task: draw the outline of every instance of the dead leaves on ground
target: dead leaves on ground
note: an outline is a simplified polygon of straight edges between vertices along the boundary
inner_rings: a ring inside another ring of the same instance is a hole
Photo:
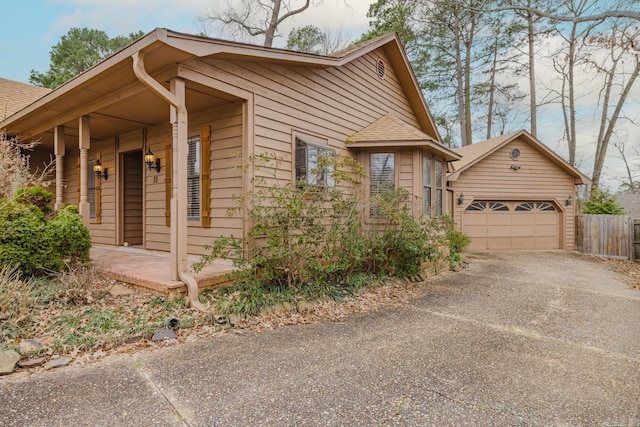
[[[605,264],[615,271],[626,276],[622,281],[633,289],[640,290],[640,264],[632,261],[593,257],[597,260]]]

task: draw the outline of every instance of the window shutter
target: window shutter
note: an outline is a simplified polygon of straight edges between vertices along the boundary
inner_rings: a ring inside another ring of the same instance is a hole
[[[80,206],[81,188],[81,172],[80,157],[78,157],[77,160],[77,203],[78,207]]]
[[[202,127],[201,155],[201,221],[202,227],[208,228],[211,226],[210,207],[211,202],[210,189],[211,184],[210,175],[211,168],[210,159],[210,155],[211,141],[210,143],[211,130],[209,126]]]
[[[89,173],[92,177],[95,182],[95,202],[94,200],[95,206],[95,224],[101,224],[101,185],[102,179],[97,179],[92,167],[89,169]],[[102,159],[101,153],[98,158]],[[91,179],[88,180],[91,182]]]
[[[169,228],[171,225],[171,213],[172,185],[171,181],[172,177],[172,140],[170,135],[167,139],[165,147],[165,225]]]

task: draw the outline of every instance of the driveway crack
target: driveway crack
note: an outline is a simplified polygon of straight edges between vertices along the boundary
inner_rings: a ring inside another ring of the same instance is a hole
[[[166,403],[171,412],[173,412],[176,417],[179,424],[184,426],[191,427],[192,425],[188,420],[188,418],[174,404],[171,399],[159,386],[151,377],[142,360],[138,358],[134,355],[131,355],[132,358],[137,369],[153,390],[157,392],[162,398]]]

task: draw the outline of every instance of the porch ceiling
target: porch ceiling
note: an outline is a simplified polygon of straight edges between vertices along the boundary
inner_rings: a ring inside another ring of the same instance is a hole
[[[65,128],[65,140],[68,147],[77,147],[79,131],[79,117],[87,114],[90,118],[91,140],[97,141],[124,134],[141,128],[153,126],[169,122],[169,105],[137,80],[133,72],[129,47],[116,55],[75,78],[8,119],[5,126],[8,134],[21,136],[23,140],[39,140],[43,147],[53,147],[54,128],[62,124]],[[170,79],[177,76],[177,64],[191,57],[192,55],[156,41],[147,46],[147,71],[168,89]],[[186,81],[186,107],[190,114],[236,102],[239,100],[230,95],[194,82]]]
[[[141,128],[150,127],[169,122],[170,108],[168,103],[146,88],[139,86],[140,92],[127,98],[88,113],[90,119],[91,141],[99,141],[118,135],[122,135]],[[187,110],[191,114],[233,103],[238,101],[234,97],[192,82],[187,82],[186,99]],[[61,123],[65,128],[66,145],[70,147],[76,147],[79,134],[78,116]],[[50,128],[33,138],[39,139],[44,146],[53,146],[54,129]],[[60,111],[50,111],[51,116],[55,116],[65,112],[64,108]],[[169,85],[164,83],[168,90]]]

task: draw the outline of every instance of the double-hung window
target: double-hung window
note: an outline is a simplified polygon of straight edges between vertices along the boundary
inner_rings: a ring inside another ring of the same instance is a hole
[[[435,213],[436,215],[441,216],[443,213],[443,183],[444,179],[443,174],[443,162],[439,160],[436,160],[435,165],[435,184],[436,190]]]
[[[396,186],[395,181],[395,153],[389,152],[387,153],[370,153],[369,162],[370,188],[369,192],[370,202],[370,218],[384,217],[384,213],[380,203],[380,199],[385,197],[385,193],[395,190]]]
[[[432,203],[431,199],[432,195],[432,158],[428,156],[423,156],[423,215],[426,217],[431,217],[432,213],[431,214]]]
[[[200,135],[196,135],[188,138],[187,177],[187,216],[189,220],[196,220],[200,218]]]
[[[312,143],[300,137],[295,137],[296,148],[295,153],[295,176],[296,182],[303,181],[313,185],[324,187],[334,187],[335,183],[333,176],[333,165],[326,160],[335,156],[335,150]]]

